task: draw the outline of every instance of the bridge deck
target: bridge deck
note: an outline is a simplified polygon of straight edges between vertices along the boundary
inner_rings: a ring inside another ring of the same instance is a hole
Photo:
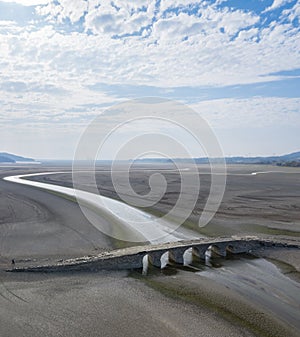
[[[229,237],[231,238],[200,239],[187,241],[173,242],[155,245],[138,246],[106,252],[93,256],[84,256],[79,258],[64,260],[55,264],[49,265],[20,267],[8,270],[14,272],[55,272],[87,270],[99,270],[126,269],[141,268],[143,265],[143,259],[145,255],[150,256],[151,263],[158,267],[160,266],[160,259],[163,254],[167,252],[172,255],[174,262],[183,264],[183,254],[187,249],[192,248],[196,253],[200,259],[205,257],[206,251],[211,247],[215,247],[221,256],[225,256],[229,248],[231,253],[243,253],[252,252],[269,247],[277,247],[300,248],[300,242],[297,240],[273,238],[243,237]]]

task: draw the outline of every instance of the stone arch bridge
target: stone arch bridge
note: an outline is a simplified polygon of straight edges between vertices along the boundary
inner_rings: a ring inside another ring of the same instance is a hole
[[[156,267],[162,267],[162,256],[168,253],[168,261],[178,264],[184,264],[184,255],[186,251],[190,250],[195,257],[204,261],[208,251],[212,255],[225,256],[229,254],[250,253],[254,253],[266,248],[275,247],[300,248],[300,243],[295,241],[279,240],[274,238],[262,239],[255,237],[238,237],[232,238],[200,239],[196,240],[167,243],[156,245],[137,246],[124,249],[115,250],[97,255],[93,256],[85,256],[80,258],[64,260],[55,264],[49,265],[16,268],[9,271],[20,272],[54,272],[90,270],[88,271],[109,270],[134,269],[143,267],[145,257],[147,257],[149,263]]]

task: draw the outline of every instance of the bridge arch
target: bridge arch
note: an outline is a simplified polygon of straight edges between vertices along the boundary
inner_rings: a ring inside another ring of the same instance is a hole
[[[184,254],[187,248],[185,247],[176,247],[178,248],[170,249],[169,252],[169,259],[170,263],[173,263],[183,265],[184,263]]]
[[[205,253],[207,249],[210,246],[208,245],[198,245],[196,246],[192,246],[192,250],[193,258],[197,259],[198,260],[205,260]]]
[[[213,258],[218,257],[226,257],[227,249],[227,244],[219,243],[217,244],[211,244],[207,249],[205,253],[205,257]]]
[[[226,246],[226,251],[227,255],[231,255],[235,254],[235,250],[236,250],[234,246],[235,245],[230,244]]]
[[[157,251],[149,251],[148,253],[149,257],[148,260],[151,265],[155,267],[161,268],[161,259],[162,255],[167,251],[165,250],[161,251],[161,250]]]

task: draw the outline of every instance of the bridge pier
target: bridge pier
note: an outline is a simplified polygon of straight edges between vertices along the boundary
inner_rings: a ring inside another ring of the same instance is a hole
[[[187,249],[185,246],[184,248],[180,248],[172,249],[169,250],[169,261],[172,262],[183,265],[184,263],[184,253]]]

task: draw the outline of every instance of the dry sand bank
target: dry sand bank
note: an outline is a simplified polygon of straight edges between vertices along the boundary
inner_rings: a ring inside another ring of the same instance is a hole
[[[246,330],[228,322],[215,312],[208,310],[203,306],[195,306],[174,298],[168,298],[156,291],[151,289],[134,279],[126,277],[126,273],[97,273],[99,274],[45,275],[24,275],[13,278],[7,276],[1,277],[0,335],[4,337],[19,336],[85,336],[165,336],[203,336],[207,337],[230,336],[254,336]]]

